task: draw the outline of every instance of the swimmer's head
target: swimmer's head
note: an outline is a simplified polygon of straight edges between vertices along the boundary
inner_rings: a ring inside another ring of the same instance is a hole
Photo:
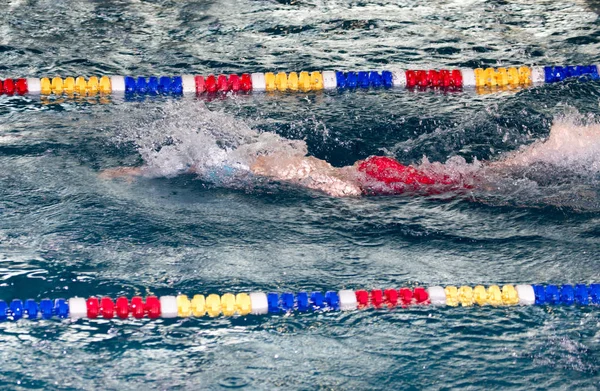
[[[413,183],[428,184],[433,184],[437,182],[434,179],[418,171],[413,167],[403,165],[394,159],[389,157],[377,156],[372,156],[358,163],[358,171],[364,173],[367,177],[389,185],[396,183],[415,184]]]

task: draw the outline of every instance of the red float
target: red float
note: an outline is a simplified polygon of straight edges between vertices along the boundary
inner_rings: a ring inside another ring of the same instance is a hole
[[[126,297],[118,297],[116,301],[116,313],[119,318],[124,319],[128,318],[129,314],[129,305],[128,301]]]
[[[239,76],[236,74],[231,74],[229,77],[229,89],[234,92],[238,92],[241,89],[240,80]]]
[[[11,79],[5,79],[3,85],[4,83],[4,93],[6,93],[8,95],[13,95],[15,91],[15,84],[13,80]]]
[[[230,91],[229,90],[229,83],[226,75],[219,75],[217,79],[217,90],[224,92]]]
[[[131,299],[130,305],[130,309],[133,317],[139,319],[144,317],[145,312],[145,308],[144,303],[142,298],[138,296],[136,296]]]
[[[462,87],[463,82],[462,75],[460,71],[461,70],[452,70],[451,75],[452,85],[455,87]]]
[[[384,292],[385,297],[385,301],[389,308],[390,307],[395,307],[398,303],[398,292],[394,289],[386,289]]]
[[[383,304],[384,302],[383,291],[381,290],[372,290],[370,293],[371,304],[376,308],[380,308]]]
[[[417,82],[417,76],[415,71],[411,70],[407,70],[405,73],[406,79],[406,84],[407,88],[412,88],[416,86]]]
[[[359,309],[360,308],[364,308],[368,306],[369,300],[369,295],[367,291],[363,290],[356,290],[355,293]]]
[[[429,298],[429,296],[425,288],[421,287],[418,287],[414,289],[414,297],[417,304],[428,304],[430,303]]]
[[[151,319],[155,319],[160,317],[161,313],[160,301],[159,300],[156,296],[148,296],[146,299],[146,303],[145,308],[149,318]]]
[[[439,87],[440,85],[440,76],[437,70],[429,70],[427,75],[428,79],[429,86],[434,87]]]
[[[100,312],[104,319],[110,319],[114,317],[114,303],[111,299],[107,297],[103,297],[100,301]]]
[[[412,304],[413,302],[413,292],[411,289],[407,288],[401,288],[399,291],[399,295],[403,306],[407,306]]]
[[[26,79],[22,78],[16,80],[15,87],[17,94],[22,95],[24,95],[28,92],[28,88]]]
[[[441,70],[439,71],[440,81],[440,87],[445,88],[447,88],[451,86],[451,82],[450,71],[446,70]]]
[[[205,92],[205,85],[204,78],[201,76],[195,76],[196,93],[199,94]]]
[[[214,93],[218,91],[217,81],[214,75],[210,75],[205,78],[205,88],[208,93]]]
[[[91,297],[87,299],[86,304],[87,312],[87,316],[89,319],[93,319],[97,318],[99,314],[100,309],[99,311],[100,306],[98,298],[94,297]]]
[[[429,86],[428,74],[426,71],[422,70],[417,70],[416,73],[417,84],[421,87],[424,88]]]
[[[240,84],[241,90],[246,92],[251,90],[252,88],[252,84],[251,75],[249,74],[242,74],[240,80]]]

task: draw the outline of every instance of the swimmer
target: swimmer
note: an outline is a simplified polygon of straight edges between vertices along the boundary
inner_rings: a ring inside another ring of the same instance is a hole
[[[291,183],[304,187],[325,192],[334,197],[355,196],[370,194],[396,194],[406,192],[426,193],[430,194],[448,190],[456,190],[470,188],[469,184],[464,181],[444,175],[426,173],[410,165],[404,165],[392,158],[381,156],[373,156],[357,162],[353,165],[339,168],[333,166],[327,162],[312,156],[299,157],[282,154],[260,155],[248,169],[252,174],[272,180]],[[100,175],[103,178],[109,178],[141,176],[145,175],[145,167],[120,167],[103,171]],[[185,173],[200,173],[192,166]]]
[[[562,156],[573,156],[577,151],[598,145],[600,138],[600,125],[578,126],[559,122],[552,127],[550,135],[545,141],[538,141],[515,152],[508,154],[498,161],[481,163],[469,172],[459,172],[450,169],[448,164],[435,163],[417,167],[410,165],[405,165],[390,157],[374,156],[358,161],[353,166],[335,167],[325,161],[312,156],[301,156],[282,153],[263,154],[256,157],[245,169],[253,174],[270,180],[286,182],[327,193],[332,196],[339,197],[368,195],[409,193],[428,195],[452,191],[459,192],[477,188],[490,189],[485,177],[491,174],[502,174],[516,168],[530,166],[535,163],[554,163]],[[122,167],[104,171],[100,177],[108,178],[142,176],[147,174],[146,167]],[[193,165],[185,171],[189,173],[204,174]]]
[[[408,192],[430,194],[454,190],[466,189],[472,186],[461,178],[452,178],[448,175],[437,173],[427,173],[410,165],[404,165],[391,157],[379,156],[372,156],[364,160],[357,161],[354,165],[338,168],[331,166],[328,162],[312,157],[259,156],[251,167],[251,171],[256,175],[287,182],[295,183],[308,188],[319,190],[336,197],[380,194],[396,194]]]

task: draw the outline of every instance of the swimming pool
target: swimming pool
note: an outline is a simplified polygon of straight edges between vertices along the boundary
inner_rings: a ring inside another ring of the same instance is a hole
[[[272,132],[291,140],[306,140],[309,153],[341,167],[373,154],[389,154],[406,163],[418,163],[425,154],[430,161],[445,161],[452,156],[490,160],[547,136],[555,117],[568,122],[595,122],[600,84],[572,80],[534,88],[493,93],[386,90],[236,95],[224,99],[155,97],[131,101],[0,96],[0,299],[22,298],[157,295],[262,291],[288,291],[504,283],[587,283],[600,281],[598,215],[600,209],[595,149],[556,158],[576,165],[533,168],[501,183],[497,189],[464,196],[334,198],[288,185],[253,181],[214,183],[188,175],[128,181],[99,180],[100,170],[152,160],[168,174],[172,163],[216,145]],[[105,389],[342,389],[559,388],[596,389],[599,385],[600,337],[598,307],[489,307],[423,308],[175,320],[43,320],[0,323],[2,364],[0,380],[4,388]],[[199,74],[334,69],[384,69],[392,64],[422,69],[527,65],[593,64],[598,62],[598,9],[593,2],[429,2],[307,2],[303,1],[139,2],[41,2],[34,5],[14,1],[0,14],[0,78],[42,76]],[[150,152],[167,134],[185,141],[186,149],[157,156]],[[198,127],[208,132],[196,137]]]

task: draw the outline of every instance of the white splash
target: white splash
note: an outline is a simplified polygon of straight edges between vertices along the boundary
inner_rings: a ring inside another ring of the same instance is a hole
[[[146,166],[147,175],[171,177],[182,173],[191,167],[201,176],[214,177],[214,173],[227,168],[246,170],[260,154],[283,153],[292,156],[304,156],[307,152],[306,143],[302,140],[289,140],[269,132],[260,132],[250,128],[247,124],[224,112],[210,110],[201,102],[170,102],[154,109],[149,114],[147,110],[138,112],[134,110],[129,116],[128,124],[123,127],[119,137],[123,142],[134,142]]]
[[[549,135],[517,150],[505,154],[495,161],[481,161],[474,157],[472,163],[468,163],[463,157],[453,156],[444,163],[432,162],[425,156],[417,167],[421,170],[434,176],[444,175],[456,181],[471,178],[482,178],[493,179],[499,176],[514,176],[518,173],[527,173],[536,172],[540,177],[547,173],[545,183],[558,173],[576,173],[577,175],[594,174],[600,172],[600,123],[593,116],[585,117],[575,111],[568,114],[557,116],[554,120]]]
[[[506,154],[496,165],[528,167],[538,163],[547,164],[579,172],[598,172],[600,168],[600,124],[592,117],[586,118],[578,114],[573,113],[555,118],[548,137],[543,140],[539,140],[514,152]]]

